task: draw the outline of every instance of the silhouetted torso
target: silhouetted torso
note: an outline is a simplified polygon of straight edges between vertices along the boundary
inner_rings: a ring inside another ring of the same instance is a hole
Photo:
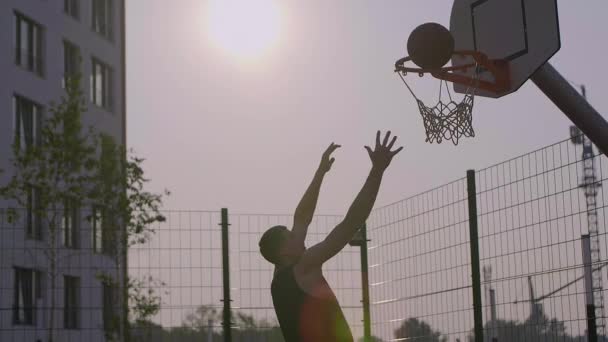
[[[294,272],[294,265],[276,271],[271,286],[271,292],[276,313],[286,342],[353,342],[353,337],[337,300],[324,278],[320,275],[317,286],[321,289],[322,296],[311,295],[302,289],[296,280]]]

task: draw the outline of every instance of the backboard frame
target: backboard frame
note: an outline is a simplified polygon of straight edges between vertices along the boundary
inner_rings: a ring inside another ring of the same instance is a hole
[[[504,96],[516,91],[561,48],[561,38],[559,27],[557,0],[454,0],[450,22],[450,31],[454,37],[456,50],[471,50],[483,53],[490,59],[508,61],[510,72],[509,77],[511,84],[505,91],[496,92],[480,90],[475,95],[496,98]],[[472,63],[470,58],[455,55],[452,59],[452,67]],[[478,76],[480,80],[492,82],[492,75],[482,69]],[[459,93],[465,93],[468,86],[454,82],[454,90]],[[474,70],[469,70],[462,73],[468,77],[473,77]]]

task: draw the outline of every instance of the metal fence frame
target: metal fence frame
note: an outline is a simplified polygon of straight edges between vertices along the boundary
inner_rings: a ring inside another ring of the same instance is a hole
[[[372,341],[374,332],[387,341],[413,340],[430,341],[502,341],[521,338],[523,333],[544,336],[540,340],[605,341],[603,305],[597,305],[605,290],[593,282],[607,278],[600,271],[608,262],[604,252],[592,252],[608,247],[608,236],[605,230],[607,195],[599,186],[608,176],[605,156],[597,154],[581,158],[582,147],[565,140],[477,171],[469,170],[465,177],[395,203],[374,209],[365,227],[343,254],[343,258],[326,268],[331,283],[336,284],[350,322],[365,342]],[[145,285],[161,298],[160,312],[151,324],[134,327],[134,337],[154,341],[150,336],[160,334],[158,341],[235,341],[276,339],[277,329],[268,289],[272,273],[271,265],[261,264],[255,237],[272,224],[290,224],[291,215],[229,214],[228,209],[216,211],[167,211],[168,222],[156,226],[156,236],[150,241],[129,251],[130,272],[134,275],[166,278],[170,284],[152,283]],[[312,242],[320,241],[343,217],[317,216],[310,233]],[[8,341],[19,340],[26,329],[9,325],[0,327],[0,335]],[[599,229],[590,235],[585,220],[595,214]],[[20,231],[23,227],[9,227],[2,217],[2,237]],[[203,314],[216,315],[216,321],[202,322]],[[2,307],[2,323],[6,324],[8,307]],[[588,178],[589,164],[595,168],[595,178]],[[3,296],[9,295],[8,284],[0,285]],[[13,267],[2,262],[3,274]],[[589,204],[588,193],[594,195],[593,208]],[[535,312],[545,321],[531,320]],[[90,307],[90,316],[102,308]],[[208,312],[196,311],[204,303]],[[592,187],[598,191],[585,193],[585,189]],[[435,330],[426,321],[443,328]],[[5,248],[3,258],[13,252]],[[550,309],[543,311],[542,301]],[[86,335],[90,330],[84,329],[80,333]],[[89,267],[84,260],[80,267]]]

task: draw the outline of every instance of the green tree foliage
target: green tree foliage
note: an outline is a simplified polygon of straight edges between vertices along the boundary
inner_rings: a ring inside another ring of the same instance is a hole
[[[91,198],[99,210],[106,233],[103,238],[103,246],[110,246],[112,253],[116,254],[115,263],[115,272],[123,277],[113,278],[107,274],[99,275],[115,286],[127,289],[123,295],[127,297],[126,305],[121,312],[116,313],[118,317],[107,337],[117,339],[121,334],[129,340],[130,326],[147,322],[160,310],[161,300],[157,289],[164,287],[165,283],[148,275],[140,278],[134,278],[127,275],[125,261],[125,253],[134,245],[146,243],[154,233],[153,225],[158,222],[162,222],[166,220],[160,212],[163,195],[169,195],[169,191],[159,194],[146,191],[145,187],[149,180],[145,178],[142,164],[144,159],[136,157],[133,153],[116,144],[113,138],[104,134],[99,134],[97,140],[100,147],[100,154]],[[111,247],[115,245],[122,246],[116,250]]]
[[[95,220],[102,221],[104,251],[115,263],[115,271],[98,275],[100,279],[117,287],[118,303],[128,303],[117,310],[117,319],[107,337],[127,336],[129,318],[133,321],[147,320],[157,312],[160,304],[157,293],[147,290],[160,284],[149,278],[131,280],[127,276],[125,260],[128,247],[138,243],[144,243],[153,232],[151,224],[164,220],[159,211],[164,193],[156,194],[146,191],[145,186],[148,181],[144,176],[142,165],[143,159],[127,154],[125,148],[116,144],[110,136],[98,133],[91,128],[83,129],[81,118],[86,109],[86,102],[82,93],[79,77],[72,77],[66,84],[66,93],[57,104],[51,104],[48,113],[42,120],[34,141],[28,136],[24,143],[19,139],[14,140],[10,162],[14,172],[6,184],[0,186],[0,196],[15,204],[17,208],[7,209],[10,222],[25,222],[35,216],[43,230],[37,237],[44,246],[42,251],[48,262],[44,267],[49,277],[50,301],[47,326],[47,341],[53,342],[55,322],[58,313],[56,300],[58,271],[64,258],[71,257],[60,251],[61,229],[65,219],[68,205],[84,213],[84,208],[95,207],[95,211],[85,217],[90,221]]]
[[[133,334],[136,338],[135,341],[158,342],[166,341],[183,342],[197,342],[204,341],[223,342],[222,319],[222,309],[203,305],[187,316],[180,327],[164,328],[158,325],[148,322],[141,322],[133,327]],[[265,320],[259,320],[252,316],[236,310],[232,311],[233,322],[232,335],[234,341],[253,341],[284,342],[281,331],[276,322],[272,322]]]
[[[586,338],[569,336],[563,323],[554,318],[550,319],[547,317],[540,304],[536,304],[530,316],[523,322],[501,320],[497,320],[493,322],[487,322],[484,327],[484,341],[492,342],[492,338],[497,338],[499,342],[532,341],[546,342],[553,341],[576,342],[586,340]],[[473,342],[474,338],[470,335],[469,341]]]
[[[404,321],[398,329],[394,331],[395,338],[410,338],[416,341],[423,342],[447,342],[447,337],[442,337],[441,333],[432,329],[430,325],[423,321],[416,318],[409,318],[408,320]]]
[[[35,232],[36,237],[43,240],[45,247],[43,252],[48,261],[48,271],[50,287],[50,303],[48,319],[48,341],[53,342],[55,321],[57,312],[56,293],[58,271],[58,264],[61,256],[58,252],[59,236],[66,201],[79,204],[85,202],[89,195],[96,165],[96,150],[95,139],[90,132],[83,132],[80,117],[86,107],[77,77],[66,88],[66,96],[62,98],[59,104],[51,104],[49,111],[50,115],[45,118],[40,128],[37,141],[26,138],[25,147],[20,139],[16,139],[13,144],[13,153],[11,161],[14,172],[7,184],[0,187],[0,195],[5,199],[12,200],[20,209],[12,208],[8,210],[9,221],[17,221],[29,209],[29,216],[38,218],[40,226],[46,228],[44,232]]]

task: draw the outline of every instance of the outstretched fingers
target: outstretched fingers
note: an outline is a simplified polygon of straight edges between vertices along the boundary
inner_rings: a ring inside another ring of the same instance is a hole
[[[341,147],[341,145],[337,144],[336,145],[333,141],[327,149],[326,149],[325,153],[324,153],[326,157],[328,157],[337,149]]]
[[[386,147],[388,142],[389,136],[390,138],[391,131],[387,131],[384,138],[382,145],[384,147]]]
[[[402,149],[403,151],[403,146],[400,147],[394,151],[391,152],[392,156],[394,156],[400,152]]]
[[[393,137],[390,143],[387,147],[389,150],[392,149],[393,146],[396,141],[397,137],[398,136],[393,136]]]

